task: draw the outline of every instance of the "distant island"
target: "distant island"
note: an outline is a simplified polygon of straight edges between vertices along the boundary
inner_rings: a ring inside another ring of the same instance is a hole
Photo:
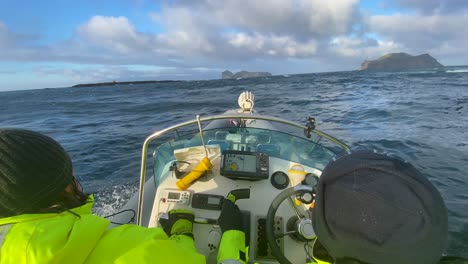
[[[434,58],[428,54],[424,54],[416,56],[413,56],[406,53],[391,53],[383,56],[378,59],[369,61],[367,60],[362,63],[359,70],[364,71],[405,71],[420,70],[424,70],[445,67],[441,64]]]
[[[78,84],[71,87],[83,87],[100,86],[104,86],[123,85],[144,84],[157,83],[179,82],[181,81],[171,80],[158,80],[160,81],[155,80],[152,80],[148,81],[135,81],[117,82],[118,81],[108,82],[96,83]]]
[[[241,71],[236,73],[232,73],[232,72],[227,70],[223,72],[222,73],[222,79],[235,79],[246,78],[261,77],[265,77],[272,76],[272,74],[268,72],[255,72]]]

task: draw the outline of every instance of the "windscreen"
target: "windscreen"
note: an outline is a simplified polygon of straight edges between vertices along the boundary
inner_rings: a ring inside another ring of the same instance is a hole
[[[259,128],[247,128],[229,127],[204,130],[203,133],[205,144],[210,145],[218,145],[222,151],[229,150],[266,153],[270,157],[274,157],[302,164],[321,170],[337,155],[332,150],[306,138],[281,131]],[[155,183],[157,187],[162,178],[160,177],[165,177],[175,159],[174,150],[190,147],[202,145],[200,134],[194,129],[183,135],[176,133],[174,138],[165,142],[157,147],[153,154]],[[233,158],[243,171],[255,172],[256,168],[255,156],[244,155]],[[300,132],[300,129],[292,127]]]

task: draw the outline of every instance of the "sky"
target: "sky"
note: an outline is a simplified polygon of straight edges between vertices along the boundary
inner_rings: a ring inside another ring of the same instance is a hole
[[[186,80],[219,79],[223,70],[269,71],[273,74],[290,74],[352,70],[357,69],[364,60],[375,59],[389,52],[406,52],[413,55],[428,53],[445,65],[468,65],[468,0],[243,0],[82,0],[78,1],[54,0],[0,0],[0,91],[43,88],[66,87],[79,83],[143,80]]]

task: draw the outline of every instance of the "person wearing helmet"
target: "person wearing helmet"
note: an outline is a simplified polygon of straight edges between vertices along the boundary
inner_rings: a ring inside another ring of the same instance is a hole
[[[410,264],[425,264],[438,263],[446,247],[448,234],[447,210],[440,194],[425,176],[410,164],[401,160],[381,154],[365,151],[361,151],[346,155],[330,163],[323,171],[317,187],[316,201],[313,213],[313,224],[318,239],[314,246],[314,257],[317,263],[339,263]]]
[[[92,214],[93,196],[84,194],[80,185],[73,175],[72,163],[70,157],[56,140],[36,132],[20,129],[0,129],[0,263],[160,263],[205,263],[205,257],[197,252],[194,243],[192,229],[194,218],[193,213],[187,210],[170,210],[168,220],[160,222],[163,228],[148,228],[128,224],[110,228],[110,221],[106,219]],[[243,248],[243,232],[229,221],[224,220],[219,222],[224,232],[220,249],[219,260],[240,258],[239,250]],[[230,217],[241,217],[237,207],[225,207],[221,213]]]

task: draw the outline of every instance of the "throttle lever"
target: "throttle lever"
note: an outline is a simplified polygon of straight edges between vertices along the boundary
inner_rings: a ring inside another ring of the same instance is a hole
[[[245,188],[243,189],[239,189],[233,190],[229,192],[226,198],[227,199],[234,203],[238,200],[241,199],[249,199],[250,197],[250,190],[249,188]]]

